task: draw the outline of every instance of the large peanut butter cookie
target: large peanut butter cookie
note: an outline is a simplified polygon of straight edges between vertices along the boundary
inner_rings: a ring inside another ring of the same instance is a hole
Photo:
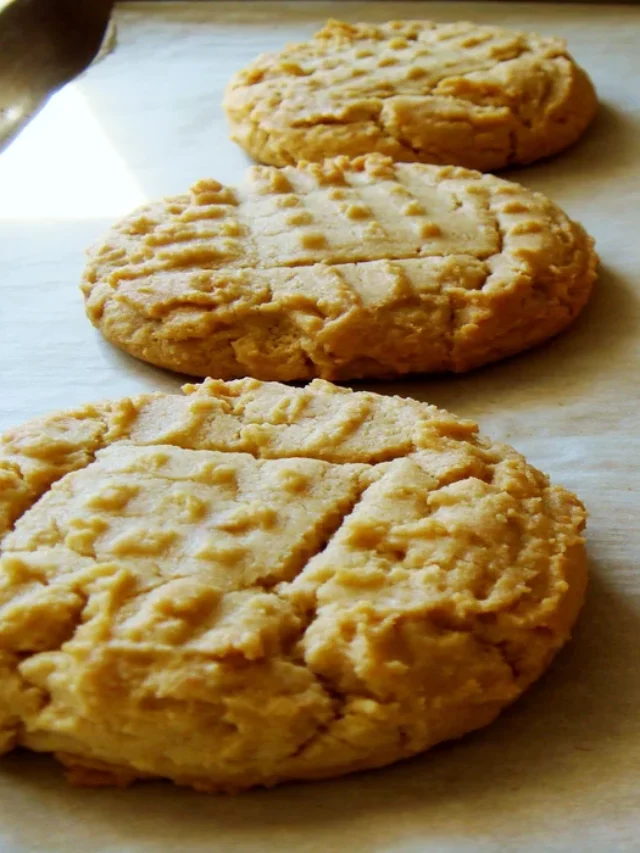
[[[164,777],[205,791],[234,790],[291,779],[312,779],[388,764],[489,723],[540,674],[567,639],[582,602],[586,579],[582,506],[572,494],[554,486],[512,449],[478,437],[476,425],[416,401],[343,390],[318,379],[303,390],[249,379],[227,384],[211,380],[183,396],[149,395],[62,413],[17,428],[2,438],[0,457],[0,749],[21,746],[54,754],[68,767],[71,780],[85,784],[126,784],[137,778]]]
[[[427,21],[396,21],[380,26],[331,21],[307,43],[289,45],[279,54],[261,55],[229,83],[224,102],[234,140],[259,161],[277,166],[342,154],[352,157],[374,151],[390,155],[397,160],[459,165],[490,171],[552,155],[573,143],[587,127],[596,112],[596,95],[587,74],[571,59],[563,40],[468,23],[438,24]]]
[[[264,380],[341,379],[423,372],[464,371],[531,347],[564,329],[586,303],[594,280],[596,259],[591,238],[548,199],[511,182],[459,168],[394,163],[387,157],[372,155],[351,161],[344,158],[286,168],[252,167],[245,184],[236,190],[207,179],[193,187],[191,193],[143,208],[115,226],[92,252],[83,283],[88,315],[108,340],[143,360],[184,373],[227,379],[250,375]]]

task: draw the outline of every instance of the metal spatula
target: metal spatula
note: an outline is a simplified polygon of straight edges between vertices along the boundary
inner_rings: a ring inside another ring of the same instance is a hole
[[[11,0],[4,7],[0,2],[0,150],[7,145],[45,103],[51,95],[85,69],[97,55],[106,33],[114,0]]]

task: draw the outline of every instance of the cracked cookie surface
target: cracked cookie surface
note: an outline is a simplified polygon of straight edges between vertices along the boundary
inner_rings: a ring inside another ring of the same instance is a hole
[[[342,157],[293,167],[252,167],[240,188],[226,187],[211,179],[198,182],[188,194],[144,207],[118,224],[92,249],[82,284],[88,316],[108,340],[142,360],[190,375],[230,379],[249,375],[263,380],[338,379],[391,376],[415,372],[465,371],[534,346],[563,330],[587,302],[595,277],[596,259],[592,239],[547,198],[508,181],[457,167],[394,163],[389,157],[371,155],[353,160]]]
[[[320,778],[388,764],[487,724],[539,676],[567,639],[582,602],[586,580],[582,505],[572,494],[554,486],[512,449],[479,437],[475,424],[413,400],[350,392],[318,379],[301,389],[249,379],[227,383],[210,380],[180,396],[156,394],[95,405],[31,422],[4,435],[0,449],[0,749],[19,746],[56,754],[75,783],[125,785],[137,779],[164,777],[206,792],[235,790],[292,779]]]
[[[598,102],[588,75],[571,59],[564,40],[463,22],[439,24],[428,21],[393,21],[380,26],[331,21],[308,42],[287,46],[280,54],[263,54],[229,82],[224,101],[233,139],[258,161],[277,166],[343,154],[351,157],[373,152],[390,155],[396,160],[459,165],[492,172],[509,165],[524,164],[559,152],[577,140],[593,118]]]

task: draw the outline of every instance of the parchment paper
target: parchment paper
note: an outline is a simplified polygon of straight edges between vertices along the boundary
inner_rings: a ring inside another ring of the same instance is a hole
[[[135,853],[197,851],[448,853],[500,851],[640,851],[638,800],[640,793],[640,668],[637,650],[640,637],[640,498],[638,388],[640,337],[640,9],[634,6],[464,3],[244,2],[124,4],[117,12],[118,44],[110,56],[55,98],[0,160],[0,430],[39,413],[93,399],[179,387],[180,378],[138,363],[103,343],[84,318],[77,287],[85,249],[114,218],[147,199],[184,190],[193,180],[209,175],[232,183],[241,176],[246,160],[228,139],[219,104],[228,75],[258,53],[310,34],[329,16],[374,20],[396,17],[461,18],[561,34],[593,76],[604,106],[585,140],[552,161],[511,173],[516,179],[553,197],[596,236],[603,269],[591,306],[571,331],[533,352],[464,378],[418,379],[369,386],[385,392],[415,396],[479,420],[485,433],[512,443],[534,463],[579,494],[590,509],[591,589],[575,638],[544,679],[494,725],[455,744],[385,770],[320,784],[291,785],[232,798],[203,796],[165,784],[141,785],[127,791],[71,789],[49,758],[14,753],[0,761],[0,851]]]

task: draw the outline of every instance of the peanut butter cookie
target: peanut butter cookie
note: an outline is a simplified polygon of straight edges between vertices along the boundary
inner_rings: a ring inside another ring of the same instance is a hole
[[[511,182],[457,167],[396,163],[379,154],[350,160],[343,158],[285,168],[253,167],[238,190],[205,179],[188,193],[141,209],[114,227],[93,250],[82,282],[88,316],[108,340],[142,360],[186,374],[228,379],[250,375],[264,380],[337,379],[390,376],[415,372],[465,371],[534,346],[564,329],[586,303],[594,280],[596,259],[591,238],[548,199]]]
[[[226,383],[210,380],[183,396],[149,395],[86,407],[34,421],[5,434],[0,445],[0,750],[21,746],[56,755],[75,783],[125,785],[138,778],[164,777],[203,791],[228,791],[293,779],[314,779],[387,764],[487,724],[541,674],[568,637],[582,602],[586,579],[583,507],[573,495],[554,486],[515,451],[479,437],[475,424],[413,400],[346,391],[319,379],[302,389],[251,380]]]
[[[564,40],[468,23],[437,24],[429,21],[395,21],[379,26],[331,21],[308,42],[287,46],[280,54],[264,54],[235,76],[228,86],[224,101],[233,139],[258,161],[278,166],[339,155],[357,156],[374,151],[392,156],[396,160],[459,165],[492,172],[512,164],[525,164],[560,151],[576,141],[593,118],[598,102],[589,78],[568,53]]]

